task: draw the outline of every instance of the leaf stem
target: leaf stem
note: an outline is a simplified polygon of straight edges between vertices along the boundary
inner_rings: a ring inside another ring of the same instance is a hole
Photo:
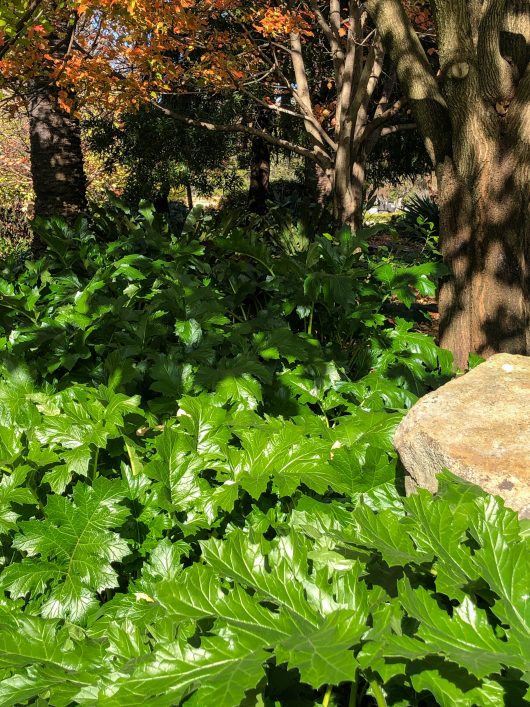
[[[308,326],[308,330],[307,332],[309,336],[312,336],[313,332],[313,322],[315,305],[316,304],[312,303],[311,308],[309,322]]]
[[[332,695],[333,686],[332,685],[328,685],[326,692],[323,699],[322,706],[323,707],[329,707],[330,700]]]
[[[356,707],[357,703],[357,680],[353,681],[352,680],[349,699],[348,703],[348,707]]]
[[[387,704],[385,696],[381,686],[375,679],[370,682],[370,687],[372,691],[374,697],[376,701],[377,707],[387,707]]]
[[[95,455],[94,460],[93,466],[91,470],[91,473],[89,473],[89,479],[92,483],[97,477],[97,471],[99,456],[99,447],[96,447]]]

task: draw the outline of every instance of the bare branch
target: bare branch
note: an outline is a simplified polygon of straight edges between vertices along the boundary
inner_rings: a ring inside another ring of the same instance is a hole
[[[297,87],[296,91],[293,90],[293,94],[306,118],[305,124],[306,130],[312,139],[314,143],[315,150],[324,154],[329,158],[325,151],[323,143],[324,137],[322,133],[327,135],[320,124],[315,125],[315,118],[312,106],[309,85],[302,50],[302,45],[299,33],[291,33],[290,38],[292,63]]]
[[[152,100],[151,104],[166,115],[178,121],[193,127],[198,127],[212,132],[227,133],[241,133],[250,135],[261,138],[268,143],[295,153],[312,160],[327,169],[331,167],[331,161],[327,155],[315,149],[311,150],[303,147],[284,139],[278,138],[265,131],[246,125],[240,123],[232,124],[217,124],[202,120],[194,119],[168,108]]]
[[[378,29],[396,69],[396,73],[402,88],[410,103],[415,120],[423,136],[427,151],[434,165],[441,164],[446,156],[451,153],[451,126],[445,101],[440,92],[421,44],[399,0],[366,0],[366,6]]]
[[[416,123],[406,123],[402,124],[397,124],[392,126],[388,126],[384,128],[380,131],[380,137],[384,137],[391,134],[395,134],[399,132],[408,131],[417,129]]]
[[[333,48],[333,46],[336,41],[334,34],[331,27],[327,22],[320,9],[318,5],[317,0],[310,0],[310,5],[317,19],[317,21],[323,33],[327,40],[329,45]]]
[[[384,124],[396,116],[404,107],[408,105],[408,101],[406,97],[401,97],[385,110],[377,115],[370,123],[370,127],[374,127],[377,128]]]

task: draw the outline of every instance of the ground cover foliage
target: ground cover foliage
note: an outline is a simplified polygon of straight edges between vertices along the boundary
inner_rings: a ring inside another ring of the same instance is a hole
[[[0,704],[5,705],[268,705],[524,705],[530,679],[529,526],[496,500],[444,473],[437,497],[424,492],[405,500],[391,440],[394,427],[415,399],[453,375],[451,357],[401,319],[391,320],[394,299],[411,304],[415,289],[429,296],[442,272],[440,264],[402,266],[372,254],[363,235],[320,236],[288,254],[228,217],[214,224],[194,213],[176,238],[165,220],[146,206],[137,215],[118,205],[72,227],[56,219],[39,224],[47,252],[22,266],[6,262],[0,278],[0,468],[0,527],[3,565],[0,575]]]

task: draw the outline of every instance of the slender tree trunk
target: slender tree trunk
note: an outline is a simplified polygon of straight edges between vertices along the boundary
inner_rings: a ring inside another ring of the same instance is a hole
[[[326,170],[317,163],[314,168],[315,169],[316,183],[316,200],[319,206],[325,206],[333,192],[333,182],[334,182],[332,170]]]
[[[361,161],[358,160],[353,163],[351,173],[353,201],[353,210],[351,223],[355,232],[361,229],[363,225],[363,217],[365,186],[365,164]]]
[[[252,140],[252,147],[250,176],[249,201],[249,207],[251,212],[263,215],[267,210],[267,201],[269,193],[270,173],[270,151],[269,144],[260,137],[254,137]]]
[[[193,193],[192,190],[191,184],[187,183],[186,186],[186,192],[188,205],[188,209],[191,211],[194,207]]]

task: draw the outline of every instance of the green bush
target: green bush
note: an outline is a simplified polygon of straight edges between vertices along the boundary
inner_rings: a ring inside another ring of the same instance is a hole
[[[374,261],[361,236],[324,236],[289,256],[263,244],[257,234],[192,215],[178,239],[171,234],[166,221],[146,207],[138,215],[119,207],[71,227],[56,219],[36,225],[49,251],[38,260],[6,269],[0,282],[0,468],[0,536],[4,558],[0,579],[0,704],[5,705],[265,705],[478,705],[523,704],[528,686],[528,526],[499,502],[445,474],[436,498],[425,492],[404,500],[392,433],[407,408],[422,394],[452,375],[451,357],[401,319],[391,327],[382,313],[384,301],[395,296],[409,303],[414,287],[431,291],[440,266],[397,267],[390,261]]]
[[[431,259],[435,259],[440,257],[440,253],[438,248],[440,231],[439,210],[438,204],[434,200],[429,197],[424,197],[416,195],[408,200],[403,207],[404,214],[395,224],[397,231],[403,234],[422,241],[424,256]]]
[[[32,239],[32,235],[27,215],[25,210],[20,206],[16,205],[12,207],[6,207],[0,208],[0,265],[3,260],[9,259],[16,261],[22,260],[30,255]]]
[[[407,200],[403,208],[404,216],[401,221],[401,225],[413,233],[419,223],[432,223],[434,235],[439,236],[439,209],[438,205],[432,198],[415,195]]]

